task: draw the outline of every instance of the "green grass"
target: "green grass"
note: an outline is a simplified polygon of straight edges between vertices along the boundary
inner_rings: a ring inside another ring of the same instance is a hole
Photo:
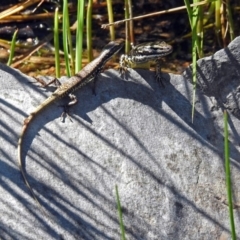
[[[59,9],[57,8],[55,9],[54,24],[54,30],[53,28],[54,34],[54,39],[55,55],[55,72],[56,78],[59,78],[60,76],[60,64],[59,47]]]
[[[12,62],[14,55],[15,51],[16,39],[18,31],[18,29],[14,32],[11,43],[10,52],[9,58],[7,64],[7,66],[10,66]]]
[[[90,63],[93,59],[92,42],[92,9],[93,1],[91,0],[88,1],[87,11],[86,24],[87,40],[87,46],[88,60]]]
[[[199,30],[198,25],[199,27],[198,22],[200,10],[200,6],[198,6],[191,8],[190,3],[188,0],[184,0],[186,6],[190,24],[192,32],[192,72],[193,80],[192,78],[193,86],[192,106],[192,115],[191,113],[192,123],[194,119],[195,100],[196,96],[197,72],[197,51],[199,52],[201,48],[202,44],[200,42],[198,38],[198,31],[202,31],[203,30]],[[198,2],[196,1],[198,0],[194,0],[194,3]]]
[[[112,0],[108,0],[106,1],[107,3],[108,19],[109,23],[115,22],[114,21],[114,17],[112,5]],[[114,26],[110,26],[110,39],[113,40],[115,39],[115,30]]]
[[[75,71],[78,72],[82,69],[82,61],[83,45],[83,41],[84,23],[84,19],[85,1],[83,0],[82,1],[78,1],[77,10],[77,16],[78,22],[77,20],[76,37],[76,48],[75,53],[76,51],[75,58]]]
[[[122,210],[118,191],[118,187],[116,184],[115,188],[116,194],[117,205],[119,217],[119,221],[121,234],[121,240],[126,240],[125,234],[125,230],[123,222]]]
[[[63,30],[63,42],[64,56],[66,67],[66,73],[69,78],[72,75],[71,72],[69,57],[69,50],[68,46],[69,42],[69,34],[68,34],[70,30],[69,23],[68,5],[68,1],[66,0],[64,0],[63,5],[63,22],[62,26]]]
[[[225,162],[225,173],[226,181],[227,197],[228,201],[229,215],[231,230],[232,240],[236,240],[237,239],[236,236],[234,219],[233,208],[232,198],[231,181],[230,161],[229,143],[228,136],[228,115],[226,109],[224,112],[224,144]]]

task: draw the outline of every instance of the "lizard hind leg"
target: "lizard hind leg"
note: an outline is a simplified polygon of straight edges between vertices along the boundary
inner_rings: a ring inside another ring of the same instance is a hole
[[[62,83],[58,80],[60,79],[54,78],[47,82],[43,78],[37,77],[33,77],[36,81],[42,85],[42,87],[46,88],[47,87],[52,84],[53,84],[58,88],[61,84]]]
[[[96,92],[96,85],[97,77],[95,77],[92,82],[91,84],[92,94],[96,96],[97,95]]]

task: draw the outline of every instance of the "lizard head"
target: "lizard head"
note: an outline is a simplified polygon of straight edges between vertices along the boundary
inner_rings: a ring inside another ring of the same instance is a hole
[[[124,39],[117,39],[115,40],[110,42],[103,48],[102,53],[102,54],[106,54],[106,60],[107,60],[113,56],[115,54],[123,47],[124,43]]]

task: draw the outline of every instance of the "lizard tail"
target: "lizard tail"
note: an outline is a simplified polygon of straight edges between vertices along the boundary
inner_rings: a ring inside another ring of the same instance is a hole
[[[30,123],[33,118],[35,114],[32,114],[28,116],[24,121],[23,127],[18,141],[18,162],[21,173],[23,178],[26,185],[30,191],[32,195],[32,196],[39,206],[43,211],[44,213],[44,210],[38,199],[29,183],[26,176],[23,166],[22,151],[23,139],[25,135],[26,131],[27,128],[29,123]]]

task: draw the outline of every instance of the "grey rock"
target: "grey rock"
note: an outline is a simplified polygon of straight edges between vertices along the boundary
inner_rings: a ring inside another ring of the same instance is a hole
[[[197,85],[201,90],[205,94],[210,97],[214,97],[217,101],[217,105],[223,109],[227,109],[240,120],[240,37],[236,37],[229,45],[229,46],[215,53],[214,55],[198,60],[197,69]],[[184,74],[184,77],[192,83],[192,73],[191,68],[188,68]]]
[[[127,239],[148,239],[152,240],[179,239],[230,239],[230,229],[226,196],[224,168],[223,129],[223,113],[221,108],[217,109],[209,97],[229,91],[231,82],[225,82],[227,78],[219,73],[222,68],[209,57],[204,60],[205,65],[198,65],[204,73],[209,73],[199,85],[205,92],[197,91],[194,122],[191,121],[192,85],[186,78],[191,78],[188,70],[183,77],[171,74],[165,74],[165,89],[161,88],[154,79],[154,73],[146,70],[130,70],[123,80],[115,70],[109,70],[99,76],[96,88],[96,96],[92,95],[91,86],[86,86],[76,92],[79,103],[70,109],[72,122],[67,118],[61,123],[60,117],[65,99],[57,101],[35,118],[30,126],[23,144],[24,166],[30,183],[48,215],[48,218],[40,211],[23,181],[17,163],[17,143],[24,118],[51,93],[51,88],[44,90],[33,80],[13,69],[0,65],[0,107],[1,111],[0,138],[1,148],[0,177],[0,239],[120,239],[119,221],[116,205],[115,185],[117,185],[123,210],[123,219],[126,231]],[[234,205],[239,206],[240,185],[239,162],[240,140],[239,133],[239,118],[229,115],[229,137],[232,171]],[[225,73],[233,81],[232,92],[236,91],[233,79],[237,77],[236,63],[229,63],[222,57],[224,65],[228,64]],[[238,237],[240,233],[239,207],[234,212]],[[210,71],[211,63],[216,66],[214,72]],[[210,85],[210,73],[215,84]]]

